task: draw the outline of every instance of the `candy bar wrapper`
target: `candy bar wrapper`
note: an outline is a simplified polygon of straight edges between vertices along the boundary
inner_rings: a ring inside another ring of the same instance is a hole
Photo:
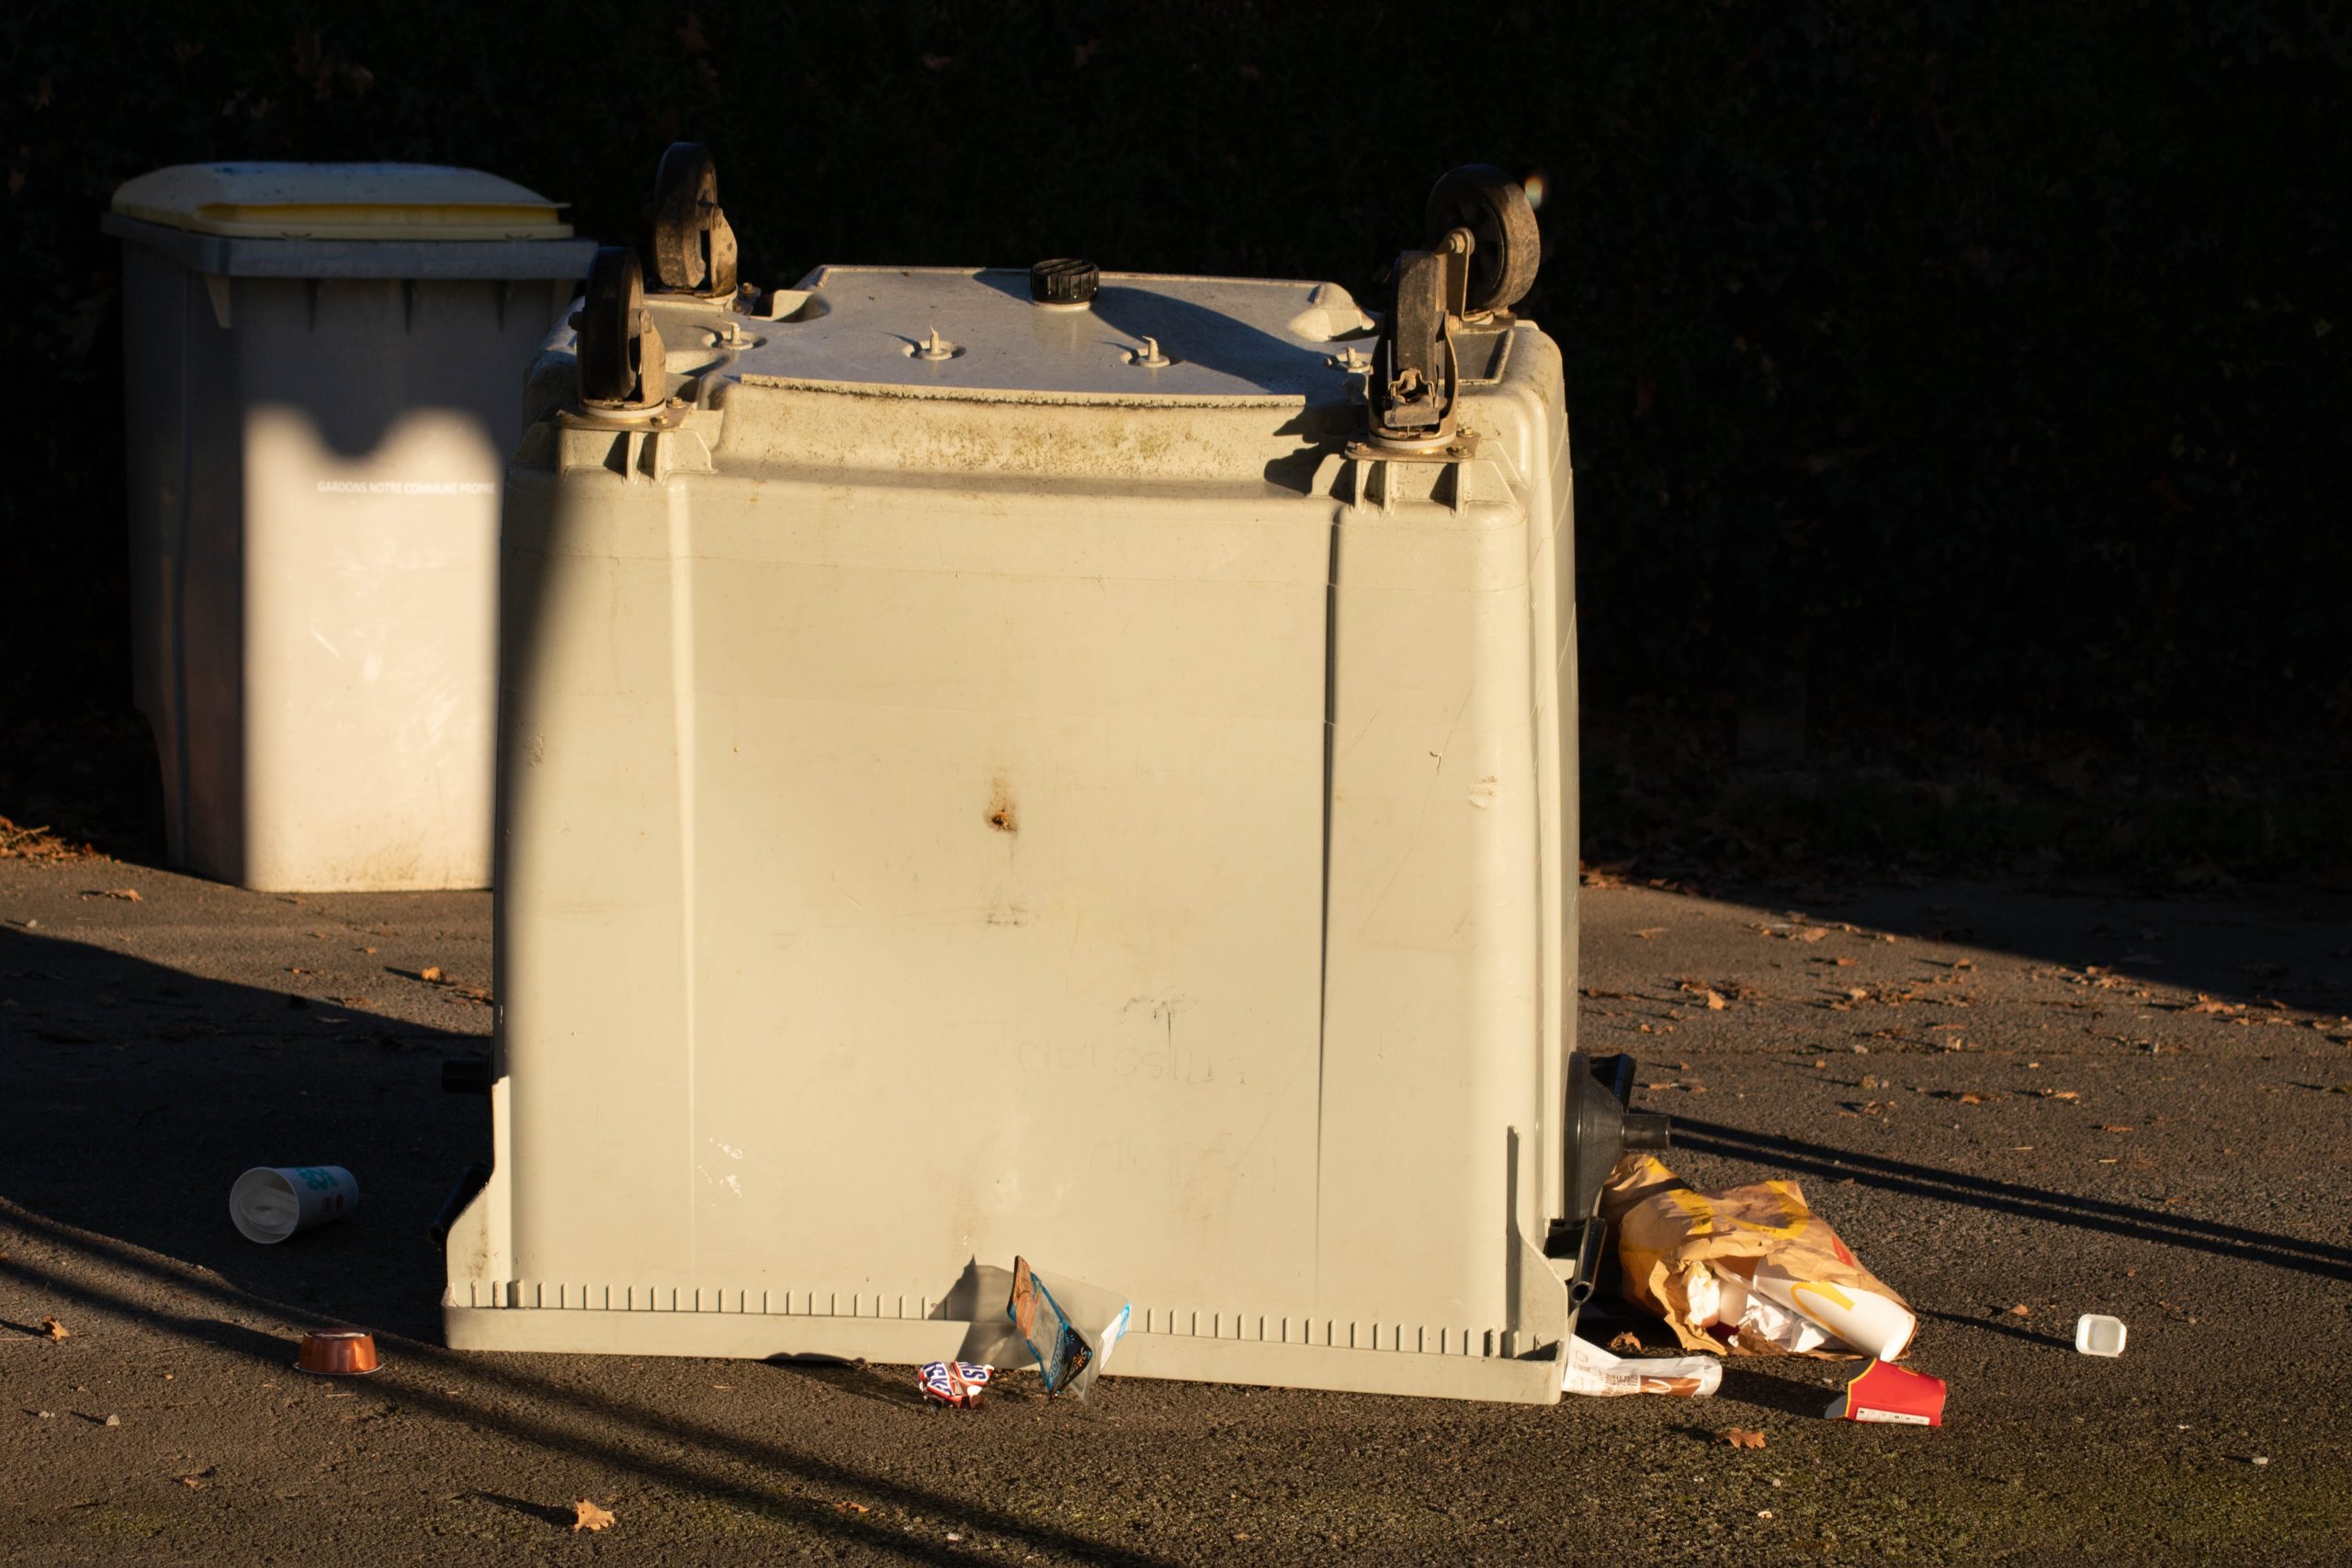
[[[927,1363],[920,1369],[919,1385],[927,1401],[957,1407],[973,1407],[979,1403],[983,1390],[992,1378],[993,1369],[987,1365],[955,1361]]]
[[[1945,1381],[1876,1359],[1848,1384],[1845,1393],[1824,1411],[1828,1418],[1867,1423],[1884,1423],[1939,1427],[1947,1392]]]
[[[1796,1181],[1773,1180],[1704,1193],[1692,1190],[1650,1154],[1632,1154],[1619,1164],[1601,1200],[1600,1213],[1617,1238],[1623,1294],[1631,1303],[1662,1317],[1686,1348],[1702,1351],[1837,1357],[1872,1352],[1898,1357],[1906,1347],[1916,1320],[1903,1300],[1862,1267],[1828,1224],[1811,1212]],[[1858,1348],[1849,1333],[1871,1341]]]

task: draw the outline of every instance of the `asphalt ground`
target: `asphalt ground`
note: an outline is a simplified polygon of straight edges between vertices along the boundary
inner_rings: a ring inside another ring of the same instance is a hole
[[[976,1413],[926,1411],[905,1368],[453,1354],[438,1346],[439,1259],[425,1233],[457,1171],[490,1153],[483,1102],[438,1089],[439,1061],[482,1049],[491,1025],[487,895],[267,896],[227,889],[140,865],[0,862],[0,1562],[335,1565],[439,1561],[1187,1562],[2334,1562],[2352,1560],[2352,901],[2238,889],[2175,900],[1952,886],[1807,890],[1805,903],[1606,885],[1585,888],[1584,1045],[1640,1057],[1641,1102],[1677,1118],[1673,1168],[1702,1187],[1789,1175],[1868,1265],[1923,1314],[1912,1365],[1951,1382],[1946,1425],[1934,1430],[1833,1423],[1820,1415],[1851,1364],[1736,1359],[1714,1400],[1586,1399],[1541,1409],[1104,1379],[1089,1405],[1046,1403],[1028,1373],[1008,1378]],[[360,1172],[367,1200],[353,1218],[271,1248],[244,1243],[226,1221],[227,1186],[249,1164],[330,1159]],[[300,1329],[350,1323],[375,1329],[388,1365],[368,1380],[310,1380],[288,1369]],[[2085,1311],[2121,1316],[2132,1337],[2120,1360],[2077,1356],[2071,1326]],[[1594,1319],[1587,1333],[1668,1342],[1660,1325]],[[615,1516],[601,1532],[572,1529],[582,1498]],[[1762,1432],[1761,1450],[1722,1441],[1731,1426]]]

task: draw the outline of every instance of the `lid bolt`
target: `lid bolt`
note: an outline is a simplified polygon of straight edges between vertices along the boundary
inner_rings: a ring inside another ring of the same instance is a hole
[[[910,346],[907,352],[914,358],[933,362],[949,360],[962,352],[959,346],[942,338],[934,325],[930,330],[925,339]]]
[[[1162,353],[1156,337],[1143,336],[1141,349],[1129,353],[1129,363],[1140,368],[1155,369],[1165,367],[1174,362]]]

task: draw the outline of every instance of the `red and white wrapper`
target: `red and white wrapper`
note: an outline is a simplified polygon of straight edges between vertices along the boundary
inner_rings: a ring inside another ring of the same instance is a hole
[[[919,1385],[927,1401],[957,1407],[975,1407],[979,1402],[982,1392],[992,1377],[993,1369],[989,1365],[956,1362],[930,1362],[920,1369]]]

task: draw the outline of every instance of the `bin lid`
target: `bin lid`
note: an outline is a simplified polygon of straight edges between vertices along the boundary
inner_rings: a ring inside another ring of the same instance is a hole
[[[506,179],[476,170],[416,164],[241,163],[180,165],[161,169],[126,182],[114,193],[112,210],[125,217],[197,232],[251,238],[414,241],[560,240],[573,232],[559,217],[560,205]]]

